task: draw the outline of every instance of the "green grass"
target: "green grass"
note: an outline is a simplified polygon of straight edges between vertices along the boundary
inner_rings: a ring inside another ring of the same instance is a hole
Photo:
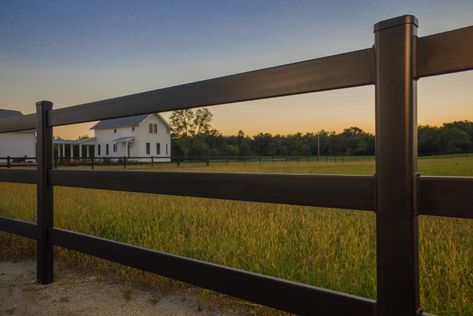
[[[195,198],[57,187],[55,191],[55,225],[63,228],[212,262],[372,298],[376,298],[375,227],[374,213],[368,212]],[[420,261],[422,305],[426,311],[443,315],[473,315],[473,220],[420,216]],[[152,170],[227,172],[373,174],[374,161],[350,161],[346,162],[289,162],[239,163],[183,164],[179,167],[173,164],[156,165]],[[0,183],[0,214],[35,221],[35,188],[30,185]],[[135,270],[69,251],[58,249],[58,260],[80,266],[91,266],[101,271],[111,270],[129,280],[146,280],[150,285],[162,287],[182,286],[163,278],[147,275]],[[473,157],[419,159],[419,168],[422,174],[435,175],[473,175]],[[17,258],[34,255],[34,243],[25,239],[2,233],[0,237],[0,258]],[[101,166],[96,169],[122,169],[118,166]],[[139,165],[127,169],[149,169],[151,167]],[[261,309],[261,313],[276,313],[268,309]]]

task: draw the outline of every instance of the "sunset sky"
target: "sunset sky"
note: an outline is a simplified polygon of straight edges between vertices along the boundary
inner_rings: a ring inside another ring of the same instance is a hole
[[[373,43],[373,25],[378,21],[404,14],[414,14],[419,20],[419,35],[423,36],[466,26],[473,25],[473,1],[441,1],[433,0],[411,1],[123,1],[13,1],[0,0],[0,108],[20,110],[25,114],[33,112],[37,100],[51,100],[57,108],[251,70],[370,47]],[[224,134],[233,134],[241,129],[250,135],[260,132],[282,133],[313,132],[323,129],[339,131],[345,127],[358,126],[370,131],[374,131],[374,87],[368,86],[319,93],[217,106],[210,108],[214,115],[214,127]],[[473,71],[420,80],[418,85],[419,105],[419,123],[434,125],[453,120],[473,119]],[[89,128],[93,123],[55,128],[55,134],[67,138],[76,138],[80,135],[91,135]]]

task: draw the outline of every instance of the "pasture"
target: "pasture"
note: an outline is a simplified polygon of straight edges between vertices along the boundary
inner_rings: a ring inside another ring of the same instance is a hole
[[[109,191],[55,187],[55,226],[158,250],[212,262],[372,298],[376,297],[375,230],[375,215],[370,212],[233,201]],[[421,216],[419,221],[420,243],[420,272],[421,300],[424,310],[441,315],[473,315],[473,220]],[[158,171],[253,172],[281,173],[374,174],[374,161],[318,162],[282,162],[212,163],[207,167],[205,163],[157,164],[152,169]],[[57,259],[71,265],[95,268],[103,272],[110,270],[128,280],[135,280],[166,289],[186,286],[176,282],[73,252],[57,248]],[[35,185],[0,183],[0,215],[35,221]],[[473,176],[473,156],[419,159],[419,171],[425,175]],[[17,259],[35,254],[34,242],[0,232],[0,259]],[[149,165],[128,166],[128,170],[151,169]],[[122,166],[96,166],[96,169],[122,169]],[[263,307],[259,312],[271,314],[275,312]],[[209,292],[202,290],[203,298]]]

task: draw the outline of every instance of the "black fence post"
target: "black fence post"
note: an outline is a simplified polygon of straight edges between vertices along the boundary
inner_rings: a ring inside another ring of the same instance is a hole
[[[209,166],[209,157],[206,157],[206,165]]]
[[[91,157],[91,168],[93,171],[94,167],[94,163],[95,157]]]
[[[151,156],[151,165],[153,168],[154,164],[154,158],[155,157]]]
[[[180,166],[180,158],[178,155],[176,158],[177,166]]]
[[[36,103],[37,135],[37,170],[38,174],[37,191],[37,222],[39,233],[37,243],[37,281],[41,284],[47,284],[53,282],[53,265],[54,261],[53,254],[53,244],[51,243],[50,230],[53,226],[53,188],[48,182],[48,173],[52,168],[53,153],[52,128],[48,126],[48,114],[52,107],[52,103],[48,101],[41,101]]]
[[[125,170],[127,167],[127,158],[125,155],[123,158],[123,163]]]
[[[418,234],[416,202],[417,154],[417,126],[416,81],[414,77],[415,61],[415,46],[417,26],[417,19],[413,16],[403,16],[377,23],[374,28],[375,36],[375,63],[376,135],[376,219],[377,251],[377,316],[416,315],[419,311],[418,248]]]
[[[10,156],[7,156],[7,168],[10,168],[11,166]]]

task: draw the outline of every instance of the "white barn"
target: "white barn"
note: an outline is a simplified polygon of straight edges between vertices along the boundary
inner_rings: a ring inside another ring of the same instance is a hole
[[[149,158],[153,157],[157,161],[170,161],[171,153],[171,138],[170,134],[172,129],[168,123],[158,114],[149,114],[120,118],[100,121],[90,129],[94,130],[95,148],[95,157],[99,158],[116,157],[136,157]]]
[[[35,157],[36,153],[36,139],[35,130],[30,130],[26,131],[16,132],[0,134],[0,157],[6,157],[8,156],[16,158],[25,157]],[[17,116],[24,115],[19,111],[0,109],[0,119]]]

